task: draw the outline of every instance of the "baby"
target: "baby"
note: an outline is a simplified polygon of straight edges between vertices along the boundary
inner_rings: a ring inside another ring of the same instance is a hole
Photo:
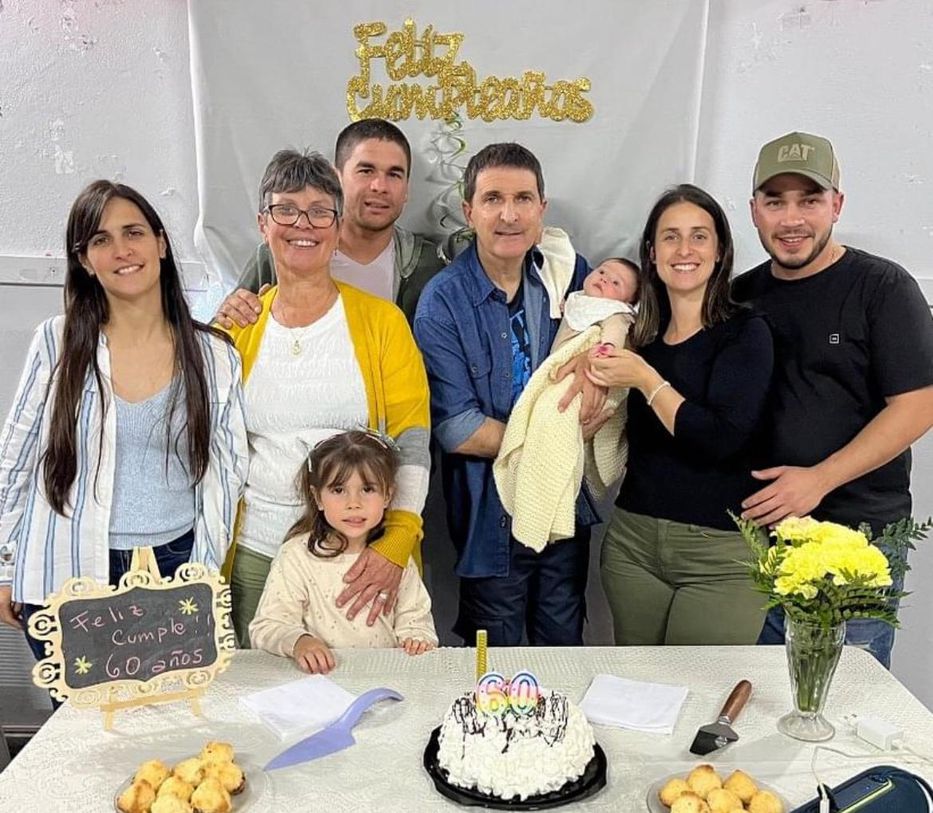
[[[592,356],[602,357],[608,355],[613,349],[623,347],[635,315],[634,306],[637,302],[639,293],[639,279],[637,267],[630,261],[616,257],[604,259],[584,280],[582,290],[570,293],[562,305],[563,319],[551,349],[552,353],[594,324],[601,325],[600,343],[589,351]]]
[[[556,380],[559,369],[570,360],[585,353],[601,358],[623,347],[634,319],[639,290],[639,274],[636,266],[623,258],[608,258],[585,277],[582,290],[569,294],[563,303],[562,319],[549,355],[532,376],[512,410],[492,472],[504,508],[512,517],[512,535],[520,542],[539,553],[548,543],[573,536],[575,525],[575,505],[584,475],[596,497],[623,474],[628,447],[624,436],[626,392],[618,389],[610,391],[606,406],[617,410],[588,443],[584,443],[579,417],[581,398],[579,394],[562,413],[557,406],[572,382],[572,377]]]

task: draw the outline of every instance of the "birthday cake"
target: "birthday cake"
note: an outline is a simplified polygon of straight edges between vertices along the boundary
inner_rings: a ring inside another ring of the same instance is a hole
[[[492,710],[477,704],[474,691],[463,695],[453,702],[445,717],[439,733],[438,764],[446,773],[449,784],[503,799],[526,798],[559,790],[581,776],[594,756],[595,741],[592,729],[582,712],[565,695],[549,690],[540,690],[532,707],[522,708],[507,704]]]

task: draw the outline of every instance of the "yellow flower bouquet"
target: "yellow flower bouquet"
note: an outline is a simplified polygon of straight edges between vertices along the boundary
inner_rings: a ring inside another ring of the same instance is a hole
[[[871,541],[865,530],[855,530],[836,523],[817,521],[810,517],[786,519],[775,526],[772,532],[776,544],[768,546],[758,528],[740,520],[740,525],[756,559],[752,564],[752,574],[758,588],[769,596],[769,606],[782,605],[787,616],[796,621],[806,621],[828,627],[856,618],[876,618],[897,625],[896,609],[892,609],[892,599],[900,597],[892,588],[893,582],[891,566],[885,553]]]

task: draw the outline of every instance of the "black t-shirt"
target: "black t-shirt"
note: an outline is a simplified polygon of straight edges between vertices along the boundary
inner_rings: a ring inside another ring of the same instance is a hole
[[[640,391],[633,389],[629,392],[627,432],[629,443],[628,471],[617,501],[618,506],[639,514],[719,529],[737,530],[727,511],[740,512],[740,502],[759,488],[749,471],[761,464],[760,429],[766,404],[773,364],[771,335],[765,320],[748,309],[671,347],[659,337],[640,350],[641,355],[686,399],[676,414],[673,437],[664,427]]]
[[[769,261],[736,279],[732,287],[735,300],[751,302],[768,317],[774,337],[775,375],[769,418],[769,465],[813,466],[847,444],[886,406],[885,398],[933,384],[933,320],[918,283],[898,264],[849,247],[840,259],[822,272],[797,280],[785,281],[772,277]],[[909,486],[910,458],[909,449],[883,466],[829,493],[813,513],[816,517],[851,525],[866,521],[876,529],[911,513]]]

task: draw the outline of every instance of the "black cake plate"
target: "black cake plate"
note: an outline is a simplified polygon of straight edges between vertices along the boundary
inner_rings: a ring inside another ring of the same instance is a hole
[[[507,800],[482,793],[474,788],[469,789],[456,786],[449,782],[447,772],[439,766],[438,760],[440,727],[433,729],[423,757],[423,764],[440,794],[462,805],[505,810],[543,810],[557,807],[576,801],[580,801],[596,794],[607,784],[607,758],[599,744],[594,744],[594,755],[581,776],[567,783],[558,790],[528,797],[523,800],[516,797]]]

